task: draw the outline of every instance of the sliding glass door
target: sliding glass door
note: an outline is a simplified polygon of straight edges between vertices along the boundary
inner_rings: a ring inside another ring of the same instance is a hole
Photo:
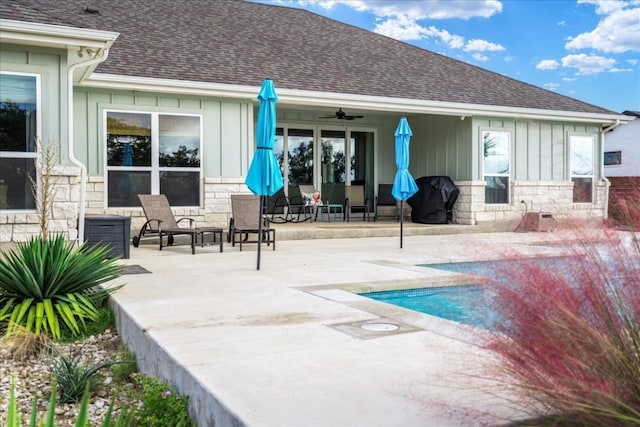
[[[291,198],[299,195],[298,185],[314,185],[321,193],[323,201],[341,205],[344,201],[344,184],[364,185],[367,196],[373,199],[374,161],[374,131],[323,128],[319,127],[307,128],[281,127],[276,129],[276,140],[274,148],[285,182],[286,194]]]

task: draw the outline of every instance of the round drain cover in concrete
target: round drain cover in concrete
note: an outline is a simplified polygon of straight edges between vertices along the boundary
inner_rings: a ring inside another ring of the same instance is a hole
[[[388,323],[366,323],[361,326],[361,329],[368,330],[366,331],[385,332],[393,331],[398,330],[399,326],[394,324]]]

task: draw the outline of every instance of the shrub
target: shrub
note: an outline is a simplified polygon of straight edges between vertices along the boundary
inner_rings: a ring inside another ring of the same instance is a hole
[[[500,373],[523,394],[525,407],[536,419],[525,421],[526,425],[619,426],[640,425],[640,251],[634,234],[606,232],[598,235],[598,242],[582,231],[575,251],[567,254],[572,256],[565,269],[550,271],[525,260],[518,260],[518,268],[504,272],[504,277],[496,283],[496,310],[503,320],[498,326],[500,333],[489,347],[498,355]]]
[[[1,338],[1,341],[10,351],[14,360],[25,360],[31,357],[39,357],[49,347],[51,338],[47,335],[43,334],[36,334],[26,328],[18,326],[14,329],[12,333]]]
[[[195,425],[191,420],[188,411],[188,396],[181,396],[175,390],[164,383],[157,378],[139,374],[135,374],[133,379],[142,390],[139,399],[142,403],[140,407],[133,413],[133,425],[137,426],[170,427],[185,427]]]
[[[110,361],[102,363],[95,363],[90,360],[84,361],[86,358],[82,348],[75,356],[70,348],[68,357],[55,346],[51,346],[52,355],[48,358],[48,364],[50,371],[53,375],[60,391],[60,401],[64,403],[74,403],[80,400],[84,392],[90,392],[97,385],[100,378],[97,373],[102,369],[118,364],[131,364],[136,362],[128,361]]]
[[[83,244],[76,248],[73,242],[65,243],[63,235],[57,235],[46,240],[39,236],[18,244],[17,248],[8,252],[0,253],[0,323],[8,321],[7,334],[11,333],[16,325],[21,325],[37,334],[47,332],[57,339],[61,338],[61,326],[70,330],[73,335],[80,334],[80,326],[87,320],[95,320],[98,315],[97,307],[118,287],[107,289],[96,286],[119,277],[121,268],[114,258],[106,258],[109,248],[105,246],[97,246],[87,247]]]

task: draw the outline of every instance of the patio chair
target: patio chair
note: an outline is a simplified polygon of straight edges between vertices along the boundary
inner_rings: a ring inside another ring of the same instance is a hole
[[[192,254],[195,254],[195,247],[200,237],[201,246],[204,246],[204,238],[206,234],[212,234],[214,243],[219,238],[219,251],[223,253],[222,228],[211,227],[195,228],[195,219],[189,218],[181,218],[176,220],[165,194],[154,195],[146,194],[137,194],[147,220],[141,229],[137,237],[135,235],[132,240],[134,247],[138,247],[142,237],[148,234],[155,234],[159,236],[159,250],[163,250],[163,238],[167,236],[167,246],[173,245],[175,241],[174,235],[189,235],[191,238],[191,244]],[[189,227],[180,227],[178,224],[184,221],[189,221]]]
[[[363,222],[365,219],[370,222],[370,216],[369,199],[364,197],[364,186],[358,185],[345,185],[345,215],[348,222],[349,222],[351,214],[355,212],[363,212]]]
[[[259,222],[261,217],[263,222],[262,233],[262,242],[267,244],[267,246],[273,244],[273,250],[275,250],[276,242],[275,229],[270,227],[268,218],[261,214],[260,197],[255,195],[243,194],[231,194],[232,212],[232,217],[230,222],[229,235],[233,247],[238,240],[241,252],[243,243],[258,243],[259,233]],[[249,240],[249,234],[256,234],[256,240]],[[237,236],[240,239],[236,240]]]
[[[398,205],[396,200],[392,194],[392,184],[379,184],[378,189],[378,194],[375,199],[374,214],[374,221],[376,221],[380,215],[380,206],[393,206],[394,210],[394,218],[399,221],[399,216]]]

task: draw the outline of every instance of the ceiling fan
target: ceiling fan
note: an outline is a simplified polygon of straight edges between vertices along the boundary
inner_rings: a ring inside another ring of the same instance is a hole
[[[361,118],[365,117],[361,115],[348,115],[341,109],[343,108],[339,108],[339,110],[333,115],[323,116],[317,117],[322,119],[335,118],[341,120],[352,120],[360,118]]]

